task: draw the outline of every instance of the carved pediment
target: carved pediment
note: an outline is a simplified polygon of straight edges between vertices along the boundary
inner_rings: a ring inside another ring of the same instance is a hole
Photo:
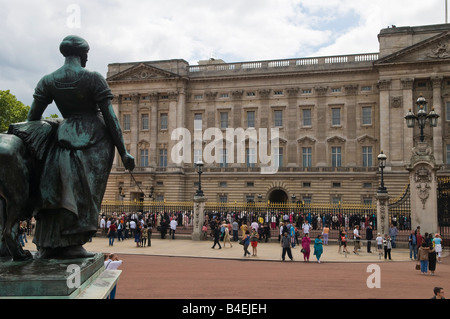
[[[333,136],[329,138],[328,137],[327,142],[332,143],[344,143],[346,141],[345,138],[338,136]]]
[[[144,63],[140,63],[130,68],[111,76],[111,77],[107,78],[107,81],[142,81],[156,79],[164,79],[178,77],[178,75]]]
[[[372,144],[376,142],[377,140],[377,139],[373,137],[366,134],[367,135],[360,136],[362,137],[357,138],[357,141],[360,143],[368,143]]]
[[[313,138],[308,136],[303,136],[305,137],[298,138],[297,141],[298,143],[305,144],[309,143],[312,144],[316,142],[317,141]]]
[[[380,65],[401,63],[438,62],[445,60],[450,60],[450,31],[448,31],[435,36],[398,51],[374,62],[374,65]]]

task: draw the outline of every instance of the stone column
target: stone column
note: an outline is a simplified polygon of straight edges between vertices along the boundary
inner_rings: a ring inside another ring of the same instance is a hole
[[[133,93],[129,95],[131,95],[132,101],[132,111],[130,119],[131,134],[130,153],[135,157],[136,161],[136,165],[139,166],[140,156],[138,148],[139,136],[140,127],[139,114],[139,109],[140,95],[137,93]]]
[[[380,112],[379,116],[380,120],[380,149],[385,151],[384,152],[390,155],[390,107],[389,109],[390,101],[390,96],[391,80],[382,80],[378,81],[380,93]],[[391,165],[387,163],[387,167]]]
[[[405,78],[401,80],[402,86],[403,111],[404,117],[410,109],[416,112],[415,107],[415,102],[413,99],[413,88],[414,78]],[[403,121],[403,131],[404,135],[403,140],[403,160],[405,164],[409,162],[410,158],[410,152],[414,145],[413,144],[414,130],[407,127],[404,118]]]
[[[431,233],[436,233],[438,230],[437,205],[437,184],[436,171],[440,168],[435,164],[435,160],[431,150],[428,146],[426,142],[419,142],[417,147],[413,148],[413,153],[410,164],[407,168],[410,173],[411,215],[411,226],[413,230],[420,226],[422,235],[426,232]]]
[[[377,232],[380,233],[384,239],[384,235],[389,233],[389,196],[387,192],[377,192],[376,196],[377,202]]]
[[[192,240],[197,241],[198,241],[202,240],[202,228],[205,218],[204,211],[207,198],[203,196],[194,196],[194,214],[193,227]]]
[[[437,165],[443,164],[443,141],[442,137],[443,127],[444,120],[439,120],[436,127],[432,129],[433,139],[433,148],[435,160]],[[433,103],[432,107],[434,107],[436,113],[443,118],[444,113],[442,106],[441,90],[442,84],[442,78],[435,77],[437,78],[431,78],[433,86]],[[431,112],[431,107],[428,111],[426,112]]]
[[[298,111],[297,94],[300,88],[287,88],[286,90],[288,97],[288,106],[286,111],[287,119],[286,137],[288,141],[287,146],[287,167],[295,167],[298,165],[297,150],[297,142],[298,134],[297,130],[298,126]]]
[[[150,119],[150,140],[149,159],[149,163],[151,167],[158,167],[158,152],[157,148],[158,130],[158,112],[159,96],[157,92],[150,92],[149,94],[151,103]]]

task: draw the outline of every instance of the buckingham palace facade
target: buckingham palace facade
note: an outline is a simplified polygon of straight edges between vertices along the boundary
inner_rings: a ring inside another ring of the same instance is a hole
[[[136,158],[136,168],[131,176],[124,168],[118,155],[115,159],[104,200],[191,201],[197,189],[199,177],[194,164],[201,158],[204,163],[200,186],[210,202],[239,202],[258,201],[285,202],[296,201],[373,203],[380,183],[377,155],[382,151],[388,157],[383,179],[391,197],[400,196],[409,182],[409,174],[405,167],[410,162],[411,150],[421,134],[418,128],[408,128],[404,118],[409,109],[416,111],[416,101],[421,95],[426,99],[428,111],[433,107],[440,117],[436,128],[426,127],[423,134],[433,151],[436,163],[441,166],[438,176],[450,175],[450,24],[410,27],[391,27],[381,30],[378,36],[379,52],[337,56],[229,63],[216,59],[204,60],[193,66],[182,59],[109,64],[107,81],[114,95],[113,106],[121,124],[127,149]],[[274,171],[265,171],[268,164],[276,166]]]

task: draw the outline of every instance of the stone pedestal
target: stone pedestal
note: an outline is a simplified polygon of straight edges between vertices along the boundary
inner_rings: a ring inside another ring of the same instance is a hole
[[[194,196],[194,214],[193,227],[192,240],[199,241],[201,240],[203,235],[202,232],[202,227],[205,220],[204,210],[206,201],[207,201],[207,198],[203,196]]]
[[[94,257],[79,259],[61,260],[57,259],[43,260],[36,259],[32,261],[20,262],[15,262],[11,260],[0,260],[0,299],[69,299],[80,298],[99,299],[106,298],[117,283],[121,271],[104,271],[104,255],[98,252]]]
[[[431,150],[432,149],[428,147],[426,142],[420,142],[413,150],[410,165],[406,166],[410,173],[411,215],[411,225],[412,229],[416,229],[417,225],[421,227],[421,233],[424,234],[425,232],[434,233],[438,231],[437,204],[437,184],[436,171],[440,168],[435,164],[435,160]]]
[[[381,234],[384,239],[384,235],[389,233],[389,196],[387,192],[377,192],[376,198],[377,200],[377,232]]]

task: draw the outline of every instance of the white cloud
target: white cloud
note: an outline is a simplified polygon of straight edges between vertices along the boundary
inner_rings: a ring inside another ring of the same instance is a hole
[[[215,0],[122,1],[112,0],[63,0],[59,1],[43,0],[30,1],[20,0],[0,0],[0,12],[2,48],[0,52],[0,89],[8,89],[27,105],[31,103],[33,89],[39,78],[55,69],[64,62],[58,50],[59,43],[67,34],[78,34],[90,42],[91,49],[87,68],[106,74],[108,64],[118,62],[161,60],[177,58],[187,60],[191,65],[200,60],[212,57],[231,62],[313,56],[338,55],[374,52],[378,51],[377,35],[381,29],[394,24],[398,26],[412,26],[444,23],[444,0],[421,1],[417,0],[382,0],[378,1],[368,0]],[[74,12],[67,10],[71,4],[80,8],[79,28],[71,28]]]

